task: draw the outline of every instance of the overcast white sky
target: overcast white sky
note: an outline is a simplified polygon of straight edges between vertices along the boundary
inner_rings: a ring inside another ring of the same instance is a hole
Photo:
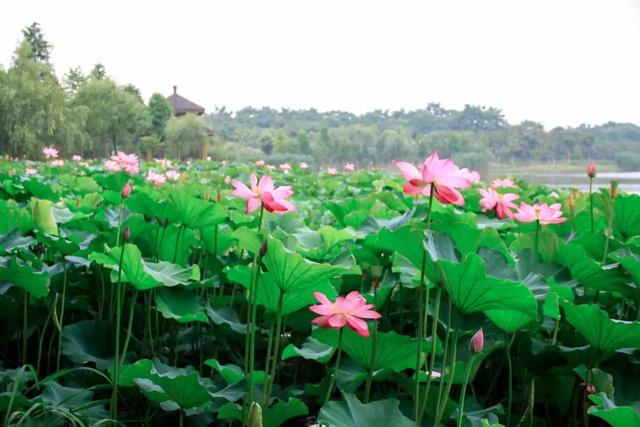
[[[423,108],[428,102],[439,102],[449,108],[460,108],[467,103],[500,107],[510,122],[533,119],[548,127],[612,121],[640,123],[640,0],[564,1],[493,1],[355,1],[349,0],[293,1],[119,1],[40,1],[22,0],[3,3],[0,15],[0,61],[6,68],[21,36],[20,29],[34,21],[39,22],[53,47],[52,61],[59,76],[77,64],[88,72],[96,61],[104,64],[108,73],[120,83],[132,83],[140,88],[146,100],[154,91],[169,95],[175,83],[179,93],[210,110],[223,105],[234,111],[248,105],[297,108],[338,109],[359,113],[375,109]]]

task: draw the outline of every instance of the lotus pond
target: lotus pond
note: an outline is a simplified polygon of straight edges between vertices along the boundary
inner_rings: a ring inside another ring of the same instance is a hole
[[[148,163],[124,172],[97,162],[0,162],[0,418],[4,426],[308,426],[363,427],[456,426],[640,426],[640,197],[615,186],[590,193],[550,188],[525,181],[482,183],[468,171],[432,159],[419,167],[398,162],[398,170],[313,171],[296,166],[274,170],[266,165],[196,162],[189,164]]]

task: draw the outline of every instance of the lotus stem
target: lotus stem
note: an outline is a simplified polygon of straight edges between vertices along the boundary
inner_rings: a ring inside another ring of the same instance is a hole
[[[534,248],[536,253],[538,252],[539,240],[540,231],[541,227],[540,222],[539,220],[536,220],[536,230]]]
[[[464,412],[464,405],[466,393],[466,389],[468,384],[472,366],[476,356],[475,354],[472,354],[467,366],[460,394],[459,408],[458,413],[457,423],[457,427],[462,427],[462,424]]]
[[[329,384],[325,398],[323,404],[326,404],[329,400],[331,396],[338,372],[340,364],[342,352],[342,344],[344,327],[339,330],[338,349],[335,367],[334,371],[331,376]]]
[[[593,195],[592,191],[593,179],[592,177],[589,177],[589,187],[590,207],[590,229],[592,234],[594,231],[594,218],[593,199]]]
[[[121,249],[117,279],[116,298],[117,309],[116,318],[115,345],[115,361],[114,376],[113,389],[111,399],[111,418],[117,421],[117,398],[120,370],[120,334],[122,310],[121,291],[122,265],[124,256],[125,248],[124,245]]]
[[[59,371],[60,369],[61,354],[62,340],[62,332],[64,324],[64,316],[66,295],[67,279],[67,274],[66,261],[63,256],[63,280],[61,302],[60,316],[59,320],[60,330],[58,336],[58,344],[56,364],[56,370]]]
[[[432,326],[431,345],[431,350],[429,364],[425,369],[425,372],[427,376],[427,384],[425,394],[423,398],[421,413],[421,419],[424,414],[428,400],[429,393],[432,382],[435,365],[435,361],[437,345],[437,330],[440,312],[442,291],[442,287],[438,286],[435,299],[435,306]]]
[[[23,306],[23,316],[22,339],[22,365],[26,365],[28,359],[27,355],[28,349],[28,312],[29,298],[29,294],[26,290],[24,293]]]
[[[513,369],[511,355],[510,350],[515,338],[516,334],[513,333],[510,340],[507,336],[507,344],[505,348],[507,361],[508,375],[507,373],[508,385],[507,422],[507,426],[509,426],[511,422],[512,411],[513,391]]]
[[[128,350],[128,346],[132,335],[132,331],[133,317],[137,300],[138,294],[138,289],[136,289],[133,294],[130,306],[128,323],[127,332],[120,361],[120,365],[124,365],[126,356]]]
[[[279,363],[280,357],[280,352],[282,329],[282,309],[284,296],[284,292],[280,289],[276,318],[275,338],[271,365],[271,371],[268,378],[266,392],[263,400],[265,409],[269,407],[269,402]]]
[[[372,382],[373,376],[373,370],[375,366],[377,355],[377,346],[378,342],[377,331],[377,320],[373,320],[372,325],[373,333],[372,331],[373,338],[372,353],[370,365],[367,376],[365,387],[364,403],[368,403],[369,401]],[[416,375],[418,375],[419,371],[416,371]]]

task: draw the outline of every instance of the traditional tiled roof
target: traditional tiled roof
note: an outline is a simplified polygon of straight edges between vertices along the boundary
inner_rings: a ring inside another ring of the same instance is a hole
[[[173,108],[176,115],[186,114],[187,113],[204,114],[205,110],[204,108],[185,98],[178,94],[177,93],[177,86],[173,86],[174,91],[173,94],[166,98]]]

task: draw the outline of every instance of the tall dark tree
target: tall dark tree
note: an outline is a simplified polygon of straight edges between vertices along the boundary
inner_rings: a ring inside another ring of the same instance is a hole
[[[65,75],[63,79],[64,86],[67,91],[73,94],[77,92],[81,85],[84,84],[87,78],[82,72],[81,67],[77,66],[69,69],[69,70]]]
[[[154,93],[151,97],[148,104],[147,111],[150,118],[151,133],[161,139],[164,137],[166,125],[173,113],[173,109],[165,97],[158,93]]]
[[[51,44],[47,42],[41,29],[39,23],[35,22],[22,31],[25,40],[28,41],[31,46],[31,54],[34,61],[48,63],[49,62],[50,54],[52,48]]]
[[[108,77],[104,65],[100,63],[96,63],[98,64],[95,64],[90,74],[90,78],[94,79],[95,80],[103,80],[107,78]]]

